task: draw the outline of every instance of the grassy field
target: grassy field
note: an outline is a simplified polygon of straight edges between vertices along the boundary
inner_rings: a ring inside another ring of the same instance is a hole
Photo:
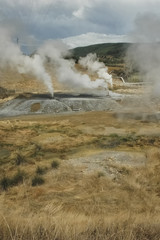
[[[141,120],[127,119],[119,119],[117,114],[109,112],[98,112],[94,112],[59,115],[34,115],[0,119],[0,230],[0,239],[7,240],[26,240],[30,239],[37,240],[122,240],[160,240],[160,183],[159,179],[160,173],[160,131],[159,122],[148,122],[142,118]],[[18,74],[14,69],[0,69],[1,86],[18,94],[22,92],[38,92],[43,93],[47,90],[42,83],[37,81],[33,76]],[[109,61],[117,59],[116,65],[110,64],[108,71],[113,75],[113,89],[117,91],[138,94],[143,92],[142,87],[129,89],[116,78],[125,72],[125,66],[122,59],[128,45],[123,44],[114,46],[110,44],[106,54],[114,55],[114,58],[109,56]],[[65,91],[65,88],[58,83],[53,69],[47,64],[47,70],[51,75],[55,90]],[[76,63],[76,69],[86,75],[86,70]],[[138,76],[135,74],[130,76],[130,81],[139,81]],[[33,113],[39,109],[39,105],[35,104],[30,108]],[[11,94],[10,98],[2,99],[1,103],[15,97]],[[96,79],[97,75],[90,75],[92,80]],[[104,51],[105,44],[101,50],[101,56]]]
[[[0,177],[0,239],[42,239],[71,240],[69,239],[86,240],[97,239],[120,240],[124,239],[131,240],[160,240],[160,186],[159,182],[160,170],[160,132],[159,123],[146,122],[132,119],[119,120],[113,113],[105,112],[91,112],[89,113],[79,113],[72,115],[55,116],[51,115],[31,116],[26,116],[0,120]],[[70,159],[78,162],[80,158],[87,159],[109,151],[131,153],[135,156],[135,162],[139,163],[138,154],[144,154],[146,160],[144,164],[132,165],[118,162],[111,158],[104,159],[105,171],[100,171],[99,168],[90,169],[96,159],[88,162],[88,167],[80,165],[71,164]]]

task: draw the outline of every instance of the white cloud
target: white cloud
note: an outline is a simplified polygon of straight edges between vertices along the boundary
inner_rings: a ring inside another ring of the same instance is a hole
[[[74,36],[62,39],[63,42],[67,44],[70,48],[74,48],[82,46],[86,46],[94,44],[103,43],[111,43],[126,42],[130,42],[130,40],[128,36],[126,35],[114,35],[100,34],[92,32],[88,32],[90,33],[83,34],[76,36]]]
[[[73,12],[73,16],[74,16],[81,19],[82,18],[84,17],[84,7],[82,7],[77,10]]]

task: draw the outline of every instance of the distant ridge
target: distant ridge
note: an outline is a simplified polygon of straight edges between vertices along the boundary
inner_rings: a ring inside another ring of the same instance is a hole
[[[115,64],[120,64],[124,63],[124,58],[126,54],[127,50],[132,43],[101,43],[103,44],[98,44],[81,47],[74,48],[72,51],[73,53],[73,58],[77,60],[78,62],[79,57],[85,57],[87,54],[92,53],[96,53],[98,58],[105,63],[110,65]]]

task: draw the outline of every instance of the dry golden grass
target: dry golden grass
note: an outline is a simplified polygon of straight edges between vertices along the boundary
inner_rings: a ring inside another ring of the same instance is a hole
[[[158,123],[146,123],[134,120],[128,121],[121,121],[115,118],[112,113],[102,112],[93,112],[89,113],[63,116],[30,116],[11,118],[7,120],[4,119],[0,121],[0,130],[1,136],[0,147],[0,167],[1,181],[4,176],[13,179],[18,170],[25,173],[23,181],[9,186],[5,192],[1,184],[0,197],[0,239],[9,239],[13,240],[22,239],[26,240],[31,239],[45,239],[68,240],[72,239],[83,240],[101,240],[105,239],[110,240],[156,240],[160,239],[160,186],[159,182],[160,170],[160,152],[157,146],[159,139],[157,136],[141,136],[139,140],[134,140],[137,132],[141,129],[154,129],[154,127],[158,127]],[[107,176],[100,172],[96,171],[85,174],[80,167],[73,167],[68,161],[69,158],[91,155],[108,149],[101,148],[101,144],[107,141],[113,141],[117,140],[119,144],[111,150],[124,151],[141,151],[145,152],[147,161],[145,165],[134,167],[127,165],[123,165],[113,162],[109,165],[114,169],[116,173],[114,177]],[[103,135],[97,133],[97,135],[85,132],[87,127],[92,128],[93,132],[110,127],[109,138],[106,131]],[[37,176],[44,178],[44,184],[35,186],[32,186],[32,179]],[[115,128],[125,130],[126,134],[124,143],[124,136],[115,135]],[[52,167],[53,160],[58,161],[59,165],[56,169]],[[43,174],[37,173],[37,167],[45,170]],[[131,139],[130,135],[134,137],[131,143]],[[114,134],[110,135],[113,128]]]
[[[83,240],[89,240],[93,239],[104,240],[104,239],[111,240],[134,239],[138,240],[145,239],[159,239],[159,219],[153,217],[151,221],[148,217],[143,216],[136,217],[134,216],[130,216],[126,214],[122,214],[108,218],[88,217],[81,215],[74,214],[70,213],[65,213],[52,217],[42,214],[31,215],[25,218],[22,213],[17,212],[13,219],[12,214],[9,219],[2,216],[1,233],[1,239],[57,239],[61,239],[68,240],[72,239]],[[145,217],[145,222],[141,221]],[[154,221],[154,225],[152,221]]]
[[[33,75],[27,74],[20,74],[14,69],[8,67],[6,68],[0,68],[0,73],[1,87],[3,87],[9,90],[15,90],[17,93],[22,92],[36,92],[43,93],[48,91],[48,90],[44,84],[43,83],[43,82],[37,79]],[[68,88],[59,82],[58,82],[56,74],[56,71],[53,66],[48,63],[45,67],[47,72],[50,74],[52,82],[54,87],[54,91],[66,91],[66,89],[72,91],[72,89]],[[88,71],[84,69],[77,64],[76,63],[75,69],[83,74],[88,74],[91,78],[93,80],[97,80],[95,79],[99,76],[95,76],[87,72]]]

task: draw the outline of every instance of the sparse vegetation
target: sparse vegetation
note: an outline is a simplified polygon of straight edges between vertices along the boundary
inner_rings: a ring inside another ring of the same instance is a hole
[[[44,184],[45,181],[44,180],[41,176],[37,175],[32,179],[32,186],[36,186]]]
[[[18,154],[17,154],[15,158],[15,164],[18,166],[24,163],[25,163],[25,159],[22,155]]]
[[[26,176],[26,173],[23,171],[19,169],[18,169],[16,174],[12,177],[10,183],[11,181],[11,186],[13,186],[17,185],[21,183],[23,183],[24,180]]]
[[[105,175],[105,173],[101,171],[100,170],[97,174],[98,178],[106,176]]]
[[[2,190],[6,191],[10,185],[11,182],[9,178],[5,176],[1,179],[1,181],[0,182]]]
[[[4,155],[3,163],[0,167],[1,180],[0,181],[0,207],[1,211],[0,226],[0,239],[8,240],[19,239],[27,240],[29,239],[42,240],[47,239],[68,240],[72,239],[83,240],[120,240],[124,239],[131,240],[160,240],[160,188],[159,184],[160,168],[160,153],[159,149],[160,139],[158,134],[148,134],[148,129],[154,129],[159,127],[157,123],[148,123],[137,120],[125,121],[117,120],[112,113],[102,112],[98,112],[98,120],[96,111],[89,113],[77,114],[70,116],[47,116],[24,119],[18,122],[13,119],[7,124],[5,120],[0,121],[1,141],[6,152],[20,154],[22,158],[17,164],[13,164],[13,159],[16,159],[14,154]],[[143,152],[146,156],[146,160],[145,164],[138,166],[123,165],[111,158],[104,161],[105,165],[103,170],[99,170],[95,167],[93,172],[82,164],[73,167],[69,162],[69,158],[78,159],[83,156],[88,162],[87,157],[107,151]],[[139,129],[144,130],[144,135],[138,135]],[[23,164],[23,156],[25,160],[25,164]],[[59,171],[55,171],[56,167]]]
[[[1,186],[2,190],[6,190],[10,187],[16,186],[17,185],[23,183],[24,180],[26,176],[26,173],[25,172],[20,170],[19,168],[16,173],[12,176],[14,177],[10,177],[10,178],[6,176],[4,176],[1,180]]]
[[[155,136],[154,138],[151,136],[137,136],[134,134],[128,134],[123,136],[116,134],[112,134],[108,136],[104,136],[98,137],[99,138],[93,140],[93,143],[98,146],[102,148],[113,148],[126,145],[126,146],[130,147],[137,146],[158,146],[160,142],[160,138],[159,136]]]
[[[51,164],[51,167],[54,169],[60,168],[59,167],[60,164],[59,161],[55,160],[53,160]]]
[[[45,173],[47,169],[43,167],[38,166],[36,170],[36,174],[41,175],[45,174]]]

